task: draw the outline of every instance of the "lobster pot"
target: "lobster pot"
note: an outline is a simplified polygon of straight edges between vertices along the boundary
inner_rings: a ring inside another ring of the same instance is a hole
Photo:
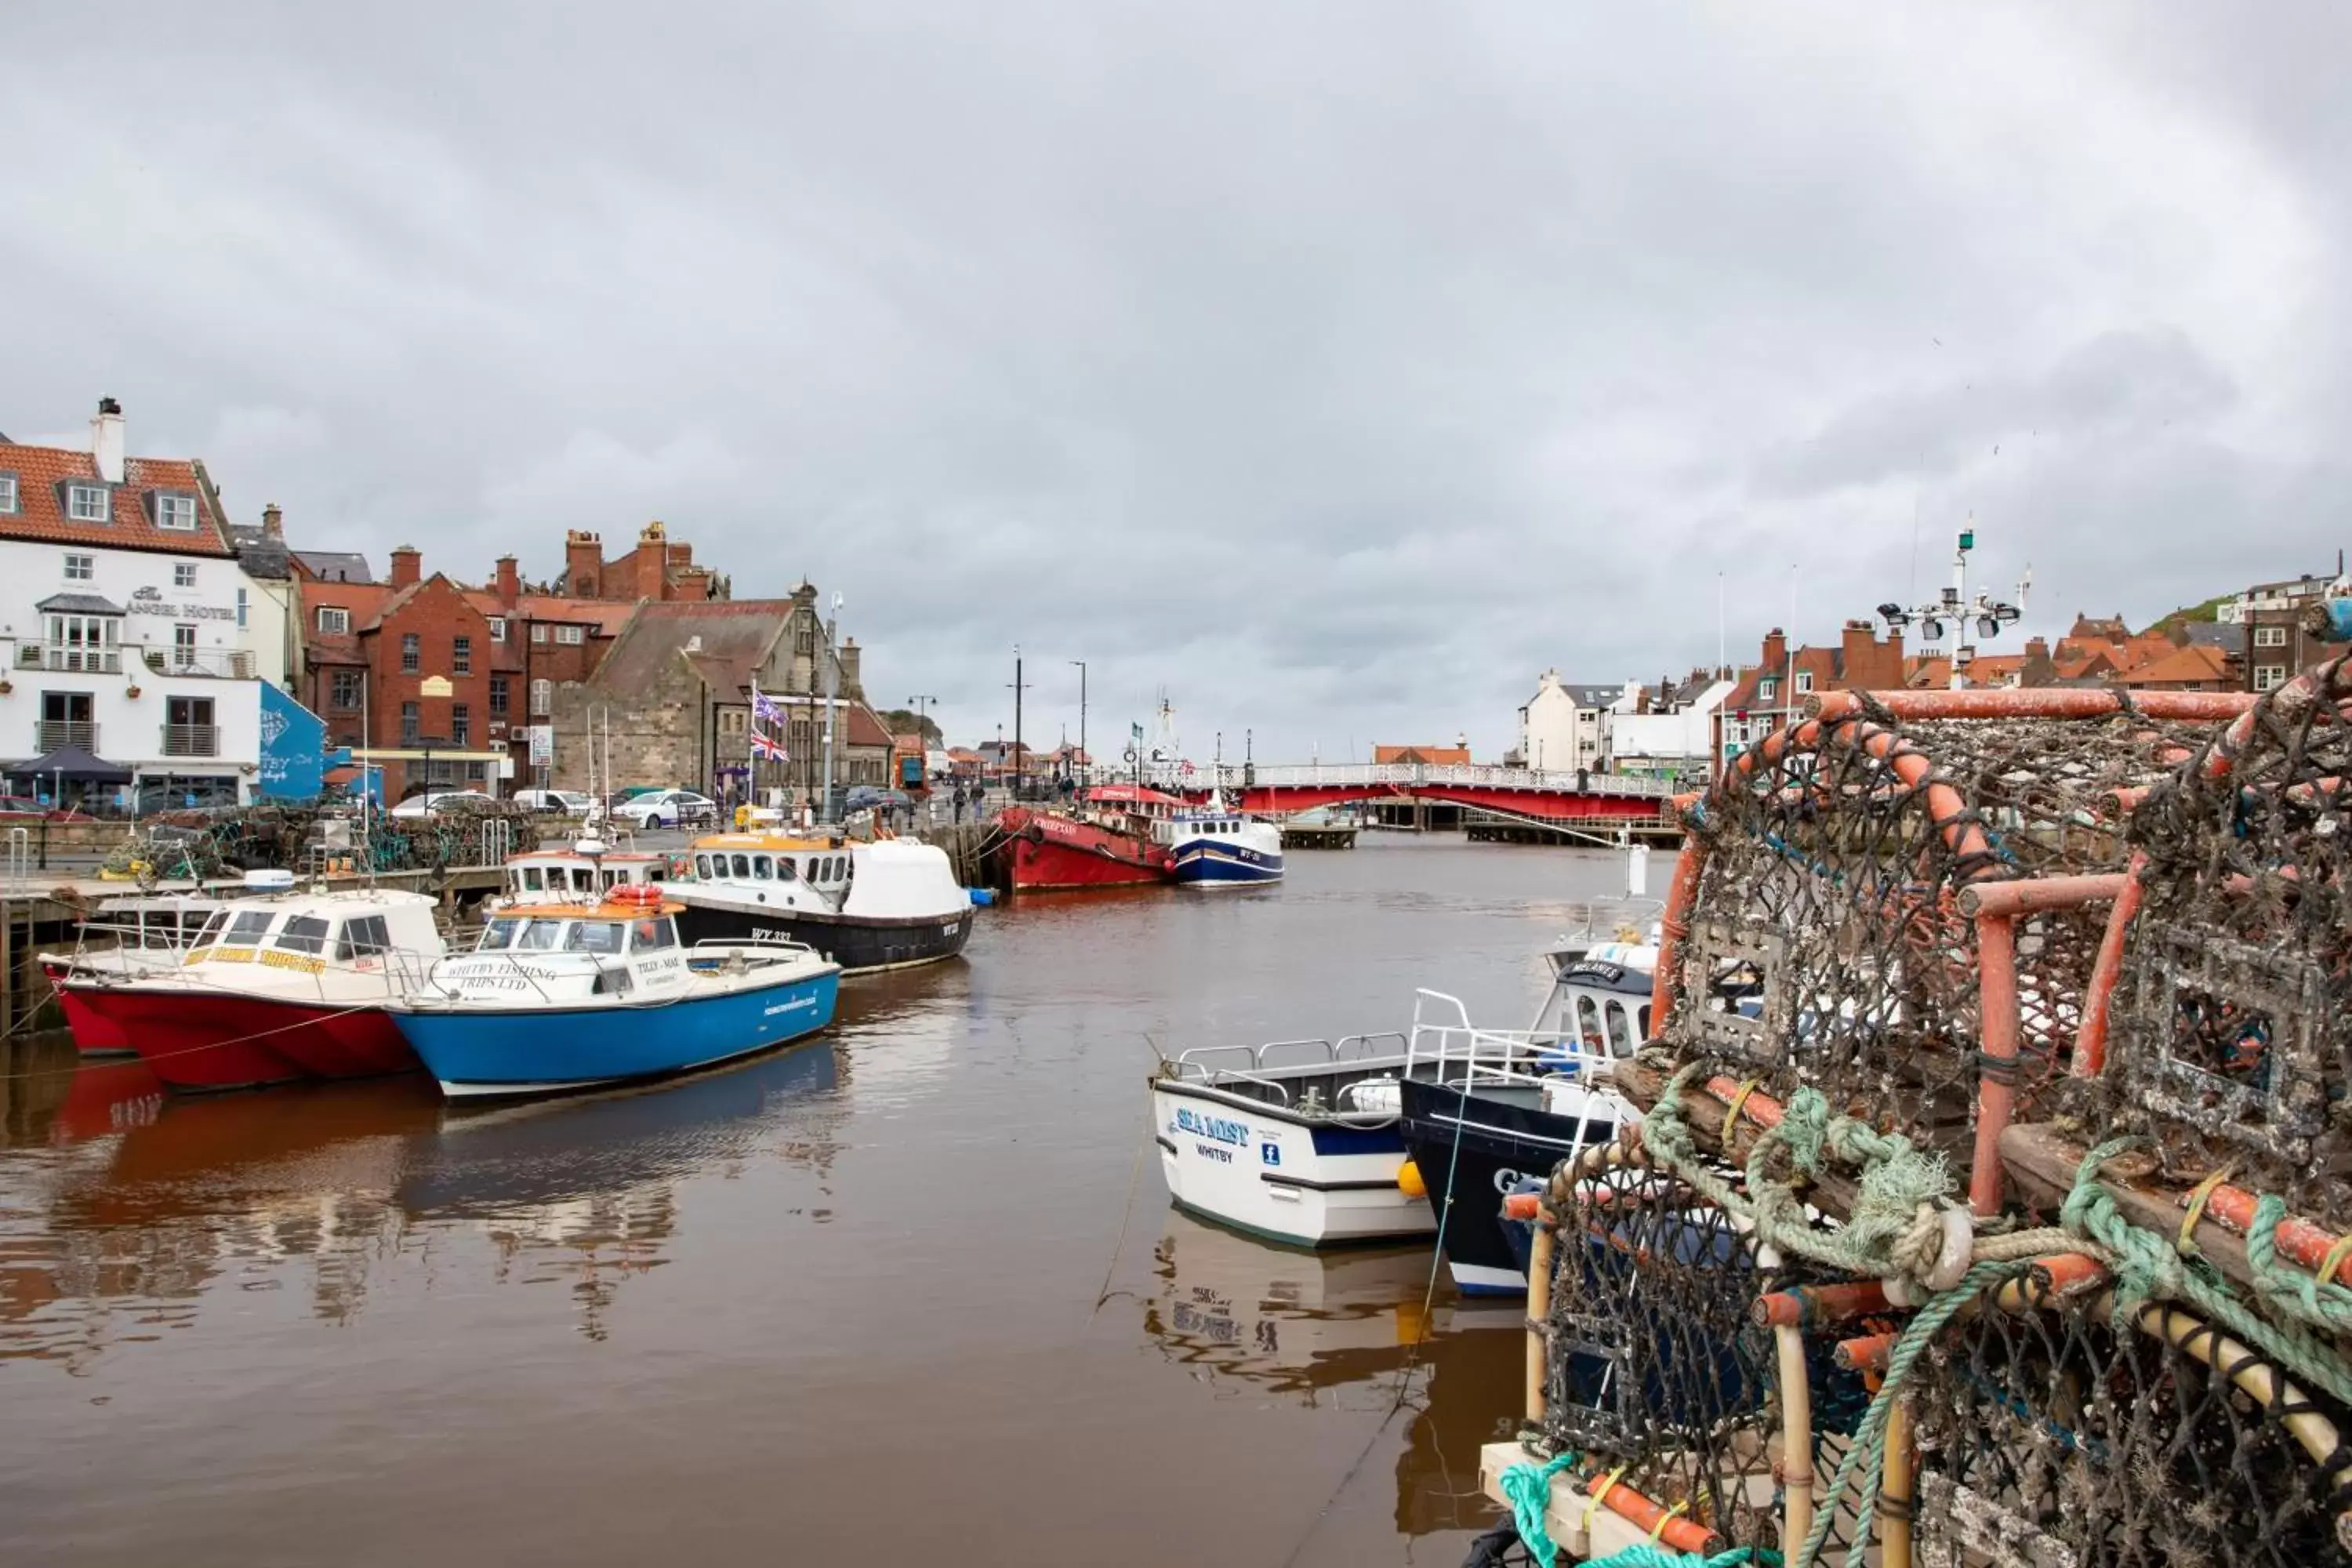
[[[2055,1309],[2021,1304],[2013,1289],[1942,1333],[1916,1371],[1912,1402],[1917,1442],[1916,1558],[1930,1568],[1989,1563],[2058,1565],[2266,1564],[2306,1568],[2348,1561],[2328,1479],[2308,1440],[2291,1432],[2278,1379],[2248,1374],[2244,1348],[2218,1346],[2210,1330],[2179,1310],[2157,1307],[2130,1325],[2110,1321],[2106,1303]],[[2333,1429],[2351,1432],[2338,1405],[2300,1391],[2294,1402]]]
[[[2240,1186],[2282,1194],[2294,1211],[2340,1232],[2352,1223],[2352,685],[2340,660],[2270,694],[2149,797],[2135,815],[2131,837],[2141,856],[2141,907],[2119,926],[2124,955],[2106,1040],[2104,1112],[2117,1125],[2154,1139],[2172,1176],[2186,1181],[2229,1163]]]
[[[1669,956],[1666,1043],[1679,1057],[1723,1059],[1777,1096],[1811,1084],[1838,1107],[1969,1163],[1989,1015],[2012,1020],[1995,1071],[2026,1114],[2066,1070],[2105,923],[2105,905],[2079,900],[2005,918],[2015,982],[1982,963],[1983,924],[1964,896],[1989,884],[2121,872],[2128,854],[2113,808],[2178,765],[2214,725],[2109,710],[2101,717],[2058,717],[2059,697],[2113,701],[2089,693],[2051,694],[2052,711],[1987,718],[1899,718],[1900,711],[1943,711],[1930,700],[1974,693],[1858,694],[1746,752],[1692,813],[1685,857],[1697,862],[1681,909],[1668,909],[1686,931]],[[1991,693],[2022,710],[2042,692]]]
[[[1579,1185],[1558,1224],[1553,1287],[1546,1326],[1545,1437],[1553,1449],[1576,1449],[1596,1471],[1624,1466],[1623,1484],[1706,1526],[1727,1543],[1780,1548],[1774,1471],[1782,1433],[1772,1338],[1749,1318],[1756,1297],[1807,1277],[1762,1260],[1748,1228],[1669,1175],[1636,1166],[1618,1169]],[[1824,1340],[1811,1378],[1830,1426],[1850,1428],[1866,1399],[1857,1384],[1831,1368]]]

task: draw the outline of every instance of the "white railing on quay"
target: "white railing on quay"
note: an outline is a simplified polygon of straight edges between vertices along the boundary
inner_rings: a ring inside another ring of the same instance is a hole
[[[1423,786],[1447,785],[1517,789],[1574,795],[1664,799],[1675,790],[1667,781],[1642,776],[1563,770],[1542,770],[1480,764],[1333,764],[1228,766],[1204,770],[1181,783],[1193,787],[1247,788],[1352,787],[1375,785]]]

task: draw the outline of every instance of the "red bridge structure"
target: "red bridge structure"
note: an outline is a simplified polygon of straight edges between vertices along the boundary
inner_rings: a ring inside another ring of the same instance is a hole
[[[1352,802],[1416,801],[1454,806],[1507,822],[1601,837],[1681,833],[1670,803],[1673,787],[1665,781],[1630,775],[1537,770],[1472,764],[1383,763],[1223,767],[1219,788],[1245,813],[1274,817]]]

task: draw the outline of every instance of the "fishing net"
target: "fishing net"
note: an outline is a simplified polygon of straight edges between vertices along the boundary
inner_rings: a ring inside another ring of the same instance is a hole
[[[1915,1523],[1918,1561],[1931,1568],[1988,1563],[2060,1565],[2257,1564],[2304,1567],[2346,1561],[2338,1522],[2347,1500],[2329,1497],[2330,1473],[2290,1427],[2299,1421],[2313,1440],[2333,1443],[2341,1408],[2286,1386],[2242,1346],[2221,1342],[2195,1316],[2170,1307],[2124,1314],[2104,1294],[2044,1307],[2023,1281],[2000,1289],[1940,1337],[1923,1363],[1912,1394],[1920,1469]]]
[[[1705,857],[1679,957],[1668,1042],[1680,1055],[1727,1059],[1781,1096],[1801,1084],[1820,1089],[1832,1103],[1954,1155],[1968,1145],[1983,1061],[1978,930],[1960,896],[1974,884],[2123,869],[2127,851],[2109,809],[2117,792],[2150,784],[2189,753],[2197,728],[2116,712],[2096,720],[2025,717],[1904,722],[1865,697],[1832,719],[1814,719],[1751,750],[1693,815],[1691,846]],[[2101,905],[2034,913],[2016,921],[2016,1059],[1994,1064],[2026,1111],[2064,1069],[2105,921]]]
[[[2227,1164],[2240,1185],[2282,1195],[2294,1211],[2337,1231],[2352,1226],[2352,680],[2339,662],[2267,697],[2141,805],[2132,816],[2132,840],[2144,855],[2142,907],[2129,927],[2113,1005],[2101,1115],[2155,1142],[2168,1175],[2186,1184]]]

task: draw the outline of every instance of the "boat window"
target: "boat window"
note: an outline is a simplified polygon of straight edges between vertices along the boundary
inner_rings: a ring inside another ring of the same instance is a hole
[[[796,876],[796,864],[789,856],[779,856],[776,859],[776,873],[778,880],[793,880]]]
[[[753,879],[763,881],[772,879],[772,858],[763,853],[752,858]]]
[[[276,919],[275,912],[264,910],[238,912],[227,931],[220,940],[225,942],[241,945],[257,945]]]
[[[538,920],[524,923],[519,935],[512,944],[516,951],[555,951],[559,946],[565,922],[556,921]]]
[[[612,921],[583,921],[572,924],[564,943],[564,951],[615,955],[621,952],[624,928],[620,922]]]
[[[312,954],[322,952],[330,926],[330,921],[316,917],[297,915],[288,920],[273,945],[278,950]]]
[[[651,883],[658,883],[667,879],[669,865],[666,862],[650,863],[646,868],[645,880]]]
[[[1606,1008],[1612,1054],[1619,1058],[1632,1057],[1638,1044],[1633,1036],[1632,1020],[1625,1004],[1612,998]]]
[[[751,876],[749,855],[738,852],[732,856],[732,875],[739,879],[749,879]]]
[[[844,856],[832,857],[832,867],[831,875],[833,879],[841,880],[845,879],[847,872],[847,858]]]
[[[1576,998],[1576,1013],[1579,1036],[1583,1048],[1589,1051],[1599,1052],[1605,1050],[1605,1043],[1600,1010],[1595,999],[1588,994],[1579,994]]]
[[[633,980],[626,967],[616,967],[599,973],[592,990],[598,994],[618,994],[629,992],[633,987]]]
[[[208,945],[217,941],[231,918],[227,910],[218,910],[208,917],[191,945],[195,946]]]
[[[523,922],[512,920],[493,920],[485,926],[477,945],[477,951],[502,951],[510,947],[520,928]]]
[[[589,868],[575,868],[572,873],[572,886],[574,890],[583,893],[595,891],[594,872]]]
[[[364,916],[347,920],[342,927],[335,954],[337,960],[348,962],[355,958],[386,953],[391,951],[386,922],[382,916]]]
[[[646,917],[634,922],[631,947],[633,952],[641,952],[672,948],[677,944],[672,921],[667,917]]]
[[[707,879],[712,876],[709,857],[705,854],[697,854],[694,858],[697,878]]]
[[[1646,1041],[1650,1037],[1651,1005],[1643,1003],[1638,1009],[1638,1029],[1641,1039]]]

